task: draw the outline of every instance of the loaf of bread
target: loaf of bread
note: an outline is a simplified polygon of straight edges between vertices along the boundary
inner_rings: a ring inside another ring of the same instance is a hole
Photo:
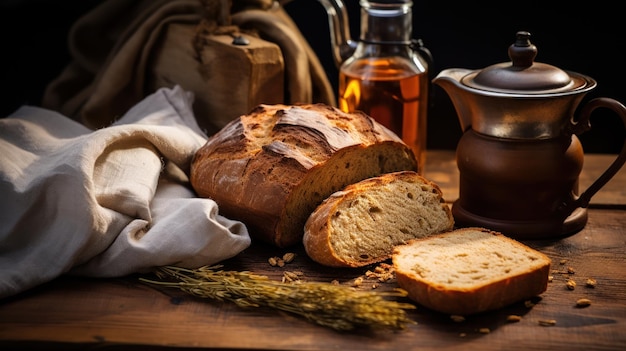
[[[464,228],[422,239],[416,239],[395,248],[392,257],[398,286],[406,290],[412,300],[430,309],[445,313],[459,315],[468,315],[500,308],[539,295],[547,289],[551,261],[546,255],[500,233],[481,228]]]
[[[424,237],[436,233],[453,230],[454,220],[448,205],[444,203],[441,190],[436,184],[411,171],[403,171],[386,174],[361,181],[333,194],[317,207],[306,222],[303,243],[308,256],[315,261],[323,265],[335,267],[359,267],[383,261],[391,258],[394,247],[412,239]]]
[[[195,154],[191,168],[191,184],[199,196],[211,198],[217,202],[221,214],[242,221],[248,226],[251,237],[284,247],[302,243],[305,222],[313,210],[328,196],[350,184],[381,174],[404,170],[417,170],[417,162],[411,149],[396,135],[363,113],[345,113],[333,107],[322,104],[297,105],[260,105],[248,114],[232,121],[212,137]]]

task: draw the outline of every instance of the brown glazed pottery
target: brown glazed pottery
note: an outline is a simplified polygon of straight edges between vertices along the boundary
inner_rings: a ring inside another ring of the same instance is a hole
[[[459,199],[453,204],[452,211],[458,226],[482,226],[518,239],[545,239],[566,236],[581,230],[587,222],[587,207],[592,196],[612,178],[626,161],[626,144],[609,168],[583,192],[579,192],[578,180],[584,161],[583,148],[577,136],[590,129],[590,116],[597,108],[607,108],[615,112],[622,120],[626,129],[626,108],[618,101],[603,97],[592,99],[578,109],[583,97],[597,85],[595,80],[581,74],[562,70],[550,65],[534,62],[538,50],[530,41],[530,32],[517,32],[516,41],[509,48],[510,62],[493,65],[481,70],[471,70],[455,68],[444,70],[432,81],[444,89],[450,97],[464,132],[457,146],[457,163],[460,173]]]

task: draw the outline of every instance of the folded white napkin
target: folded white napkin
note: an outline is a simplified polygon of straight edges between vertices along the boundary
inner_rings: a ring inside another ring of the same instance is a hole
[[[148,270],[160,265],[174,265],[190,268],[213,264],[236,255],[250,245],[250,237],[244,224],[219,215],[217,204],[209,199],[198,198],[189,185],[188,176],[193,155],[207,140],[197,125],[191,107],[193,96],[176,86],[172,89],[160,89],[136,105],[112,126],[94,131],[56,112],[36,107],[24,106],[8,117],[0,120],[0,298],[14,295],[65,274],[72,274],[96,277],[115,277]]]

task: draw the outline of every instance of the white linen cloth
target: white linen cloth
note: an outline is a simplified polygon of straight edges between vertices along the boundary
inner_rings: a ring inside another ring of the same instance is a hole
[[[189,185],[188,176],[193,155],[207,140],[197,125],[191,107],[193,96],[176,86],[172,89],[163,88],[142,100],[111,126],[94,131],[54,111],[25,105],[10,116],[0,120],[0,298],[14,295],[65,274],[71,274],[95,277],[115,277],[147,271],[157,266],[172,265],[190,268],[213,264],[236,255],[249,246],[251,241],[245,224],[219,215],[217,204],[212,200],[197,197]]]

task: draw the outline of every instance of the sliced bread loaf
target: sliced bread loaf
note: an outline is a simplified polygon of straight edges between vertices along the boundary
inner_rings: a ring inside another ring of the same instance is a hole
[[[443,202],[441,190],[436,184],[411,171],[390,173],[367,179],[351,185],[327,198],[310,216],[305,225],[303,241],[304,247],[309,257],[320,264],[336,267],[359,267],[390,259],[394,246],[405,243],[411,239],[423,237],[436,233],[452,230],[454,223],[449,207]]]
[[[445,313],[461,315],[467,315],[500,308],[513,303],[536,296],[546,291],[551,261],[547,256],[519,242],[509,238],[500,233],[481,228],[463,228],[449,232],[411,241],[395,248],[392,257],[398,285],[407,291],[411,299],[428,308]]]
[[[396,135],[363,113],[345,113],[336,108],[322,104],[304,104],[300,105],[260,105],[248,114],[234,120],[209,139],[203,147],[197,151],[191,166],[191,183],[199,196],[211,198],[217,202],[223,215],[244,222],[249,228],[252,237],[282,247],[301,244],[305,222],[311,213],[326,197],[352,183],[385,173],[417,169],[417,162],[411,149]]]

